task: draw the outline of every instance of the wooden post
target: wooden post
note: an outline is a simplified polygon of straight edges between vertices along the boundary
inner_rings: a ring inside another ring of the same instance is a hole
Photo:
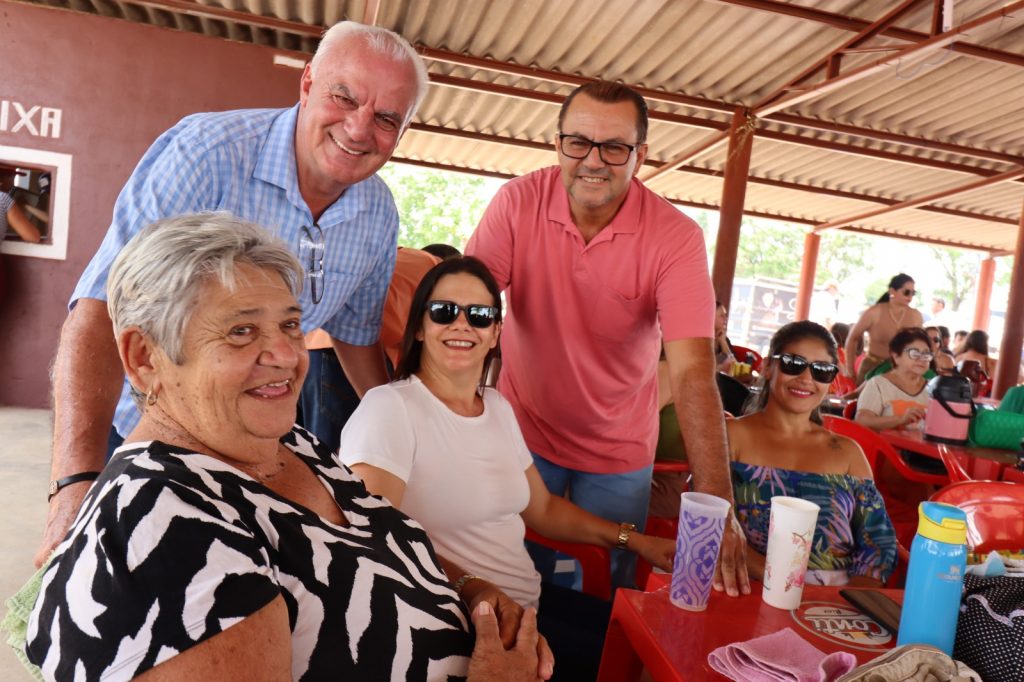
[[[977,289],[973,320],[971,328],[985,331],[989,329],[990,315],[990,303],[994,281],[995,265],[994,259],[990,256],[982,261],[977,284]]]
[[[1008,389],[1016,385],[1018,376],[1022,346],[1024,342],[1024,207],[1022,207],[1021,220],[1015,249],[1003,336],[1000,346],[1000,352],[992,394],[996,399],[1001,399]]]
[[[712,279],[717,299],[729,308],[741,227],[754,130],[748,126],[748,111],[738,107],[734,114],[729,134],[728,152],[725,165],[720,217],[712,273]]]
[[[805,234],[804,249],[801,264],[801,269],[796,302],[795,321],[808,319],[813,292],[817,261],[821,239],[820,235],[812,231]]]

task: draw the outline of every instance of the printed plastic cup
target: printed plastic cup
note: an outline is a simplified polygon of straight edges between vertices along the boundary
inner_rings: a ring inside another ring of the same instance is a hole
[[[791,610],[799,608],[817,517],[820,509],[817,504],[798,498],[781,496],[771,498],[771,510],[762,595],[765,602],[777,608]]]
[[[673,604],[681,608],[693,611],[702,611],[706,608],[711,589],[722,537],[730,506],[729,502],[716,496],[693,492],[682,492],[676,547],[670,591],[670,599]]]

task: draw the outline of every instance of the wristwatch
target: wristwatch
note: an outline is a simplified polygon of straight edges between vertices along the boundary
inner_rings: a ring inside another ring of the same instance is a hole
[[[631,532],[636,531],[636,526],[631,523],[623,522],[619,524],[619,529],[616,548],[621,549],[626,549]]]
[[[101,472],[96,471],[86,471],[50,481],[48,488],[48,494],[47,501],[49,502],[62,488],[75,483],[94,480],[98,478]]]

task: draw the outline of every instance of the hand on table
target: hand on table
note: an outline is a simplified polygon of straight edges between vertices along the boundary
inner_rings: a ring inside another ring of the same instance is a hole
[[[718,563],[716,567],[713,585],[716,591],[724,591],[730,596],[737,596],[750,593],[750,582],[746,562],[746,539],[742,529],[734,514],[730,511],[726,521]]]
[[[673,565],[675,553],[675,541],[665,538],[641,534],[636,534],[630,543],[632,549],[641,558],[651,565],[660,569],[671,572]]]
[[[63,487],[50,501],[47,519],[42,540],[33,559],[36,568],[41,567],[46,561],[55,548],[62,542],[75,519],[85,496],[90,488],[89,481],[83,481]]]
[[[476,631],[476,641],[468,672],[468,682],[531,682],[550,679],[553,671],[553,659],[544,639],[537,631],[536,610],[530,607],[523,612],[513,648],[506,650],[499,634],[498,621],[489,603],[483,600],[470,612]]]

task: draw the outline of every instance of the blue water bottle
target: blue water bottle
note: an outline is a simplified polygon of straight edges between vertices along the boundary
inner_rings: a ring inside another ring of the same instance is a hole
[[[966,568],[966,514],[955,506],[933,502],[922,502],[919,507],[919,526],[911,548],[906,587],[899,628],[897,644],[927,644],[938,648],[952,657],[962,591],[963,578]]]

